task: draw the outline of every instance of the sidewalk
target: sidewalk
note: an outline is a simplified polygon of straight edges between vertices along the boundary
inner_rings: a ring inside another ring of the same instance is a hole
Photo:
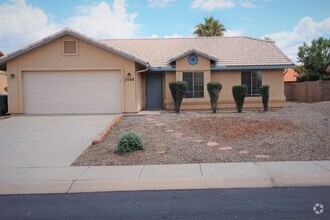
[[[292,162],[260,162],[204,164],[159,165],[122,166],[94,167],[55,167],[33,168],[0,168],[0,194],[28,194],[51,193],[68,193],[89,192],[112,191],[151,190],[182,189],[236,188],[266,187],[293,186],[330,186],[330,161],[296,161]]]

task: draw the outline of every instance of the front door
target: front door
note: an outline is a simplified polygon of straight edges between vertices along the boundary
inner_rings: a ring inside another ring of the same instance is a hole
[[[147,109],[162,109],[163,105],[163,79],[163,74],[161,73],[148,73],[146,78],[147,79],[146,83],[147,103]]]

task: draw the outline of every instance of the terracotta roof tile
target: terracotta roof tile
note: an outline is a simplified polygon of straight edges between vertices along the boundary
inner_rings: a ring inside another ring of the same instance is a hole
[[[288,69],[287,70],[287,71],[284,76],[284,82],[295,82],[298,75],[294,70],[295,69],[290,68]]]

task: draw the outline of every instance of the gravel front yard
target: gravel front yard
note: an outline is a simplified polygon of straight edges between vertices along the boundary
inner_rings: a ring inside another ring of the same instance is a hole
[[[246,111],[240,114],[230,111],[221,110],[215,114],[208,112],[183,112],[179,114],[167,112],[160,115],[148,116],[136,116],[124,117],[120,123],[110,132],[102,143],[96,145],[92,145],[82,153],[72,165],[79,166],[114,165],[168,164],[195,163],[243,162],[254,161],[330,160],[330,130],[329,126],[330,114],[330,102],[320,102],[311,104],[301,103],[287,103],[285,108],[267,112],[257,111]],[[125,154],[116,154],[116,145],[120,136],[126,131],[134,131],[141,136],[144,144],[144,150]]]

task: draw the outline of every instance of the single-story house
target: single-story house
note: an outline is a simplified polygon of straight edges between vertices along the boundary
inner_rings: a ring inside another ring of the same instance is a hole
[[[297,80],[297,76],[299,76],[297,72],[292,68],[287,69],[284,73],[284,82],[287,83],[296,82]]]
[[[248,96],[245,102],[245,108],[258,108],[262,106],[258,87],[262,84],[270,85],[270,97],[269,104],[270,108],[282,108],[285,101],[283,73],[285,69],[294,67],[293,62],[271,41],[246,37],[211,37],[124,39],[115,39],[97,40],[67,28],[61,31],[19,50],[0,58],[0,68],[7,71],[8,79],[9,113],[42,114],[108,113],[137,112],[144,109],[163,109],[172,110],[173,102],[169,89],[169,82],[183,80],[188,82],[188,89],[182,104],[182,109],[210,109],[209,97],[206,86],[209,81],[216,81],[222,83],[223,87],[219,101],[219,108],[236,108],[232,95],[232,86],[244,84],[248,85]]]

